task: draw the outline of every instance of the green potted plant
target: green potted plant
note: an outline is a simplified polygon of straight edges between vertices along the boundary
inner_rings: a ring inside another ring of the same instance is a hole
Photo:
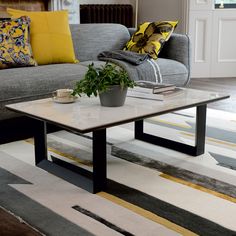
[[[130,79],[126,71],[113,64],[107,63],[104,65],[99,67],[95,67],[93,63],[88,66],[88,70],[83,79],[77,82],[72,95],[77,95],[81,96],[81,94],[85,94],[89,97],[92,95],[96,96],[99,95],[100,101],[102,106],[114,107],[121,106],[124,104],[127,92],[127,88],[129,87],[133,88],[135,86],[135,82]]]

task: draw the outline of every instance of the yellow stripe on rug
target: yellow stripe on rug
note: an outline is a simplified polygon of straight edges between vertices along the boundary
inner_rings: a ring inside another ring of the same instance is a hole
[[[121,199],[117,197],[112,195],[105,192],[100,192],[96,194],[110,201],[136,213],[137,214],[150,220],[154,222],[162,225],[169,229],[170,229],[185,236],[195,236],[198,235],[194,233],[189,230],[184,228],[169,221],[153,213],[135,205]]]
[[[191,129],[191,127],[187,125],[177,123],[164,120],[159,118],[153,117],[154,118],[150,118],[147,120],[156,121],[164,124],[171,125],[177,127],[189,129]]]
[[[187,186],[201,191],[218,197],[231,202],[236,203],[236,198],[220,193],[213,190],[208,189],[199,185],[189,182],[185,180],[180,179],[166,174],[160,174],[160,177],[170,180],[174,182],[182,184]]]
[[[236,147],[236,144],[229,142],[225,141],[221,141],[217,139],[206,137],[206,140],[212,142],[219,144],[225,145],[231,147]],[[190,137],[193,137],[194,139],[195,135],[196,134],[191,134],[186,132],[180,132],[180,134]]]

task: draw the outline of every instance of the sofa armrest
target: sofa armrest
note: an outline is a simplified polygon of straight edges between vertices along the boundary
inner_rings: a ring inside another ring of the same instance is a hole
[[[191,49],[190,40],[187,34],[176,34],[175,32],[165,44],[160,53],[159,57],[175,60],[185,65],[188,71],[188,79],[186,83],[186,86],[189,81],[190,79],[190,67],[191,69],[190,57]]]

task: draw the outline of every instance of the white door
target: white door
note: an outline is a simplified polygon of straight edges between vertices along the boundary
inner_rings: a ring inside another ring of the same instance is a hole
[[[214,4],[216,0],[190,0],[190,4],[188,9],[189,15],[188,21],[189,23],[188,31],[192,44],[192,78],[201,77],[236,77],[236,9],[215,9]]]
[[[221,9],[219,10],[215,10],[213,16],[213,25],[212,46],[212,50],[211,77],[236,77],[236,9]]]
[[[214,0],[189,0],[188,29],[188,33],[190,37],[192,48],[192,62],[191,77],[195,78],[196,77],[210,77],[211,73],[211,56],[212,48],[211,50],[212,38],[212,16],[213,12]]]
[[[189,34],[191,42],[192,48],[192,62],[191,77],[210,77],[211,73],[211,55],[212,33],[212,12],[210,11],[191,11],[189,16]]]

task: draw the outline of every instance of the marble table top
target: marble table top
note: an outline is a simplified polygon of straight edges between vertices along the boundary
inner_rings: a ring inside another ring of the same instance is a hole
[[[127,97],[126,100],[125,105],[121,107],[104,107],[100,105],[99,97],[86,98],[88,97],[79,98],[75,103],[65,104],[59,104],[54,102],[51,98],[19,103],[8,105],[6,107],[11,110],[24,114],[31,117],[56,124],[60,126],[70,128],[79,132],[84,133],[93,131],[97,129],[106,128],[121,124],[143,119],[153,116],[171,112],[174,111],[205,104],[230,97],[227,95],[213,92],[190,89],[185,88],[182,93],[168,98],[163,101],[136,98],[132,97]]]

